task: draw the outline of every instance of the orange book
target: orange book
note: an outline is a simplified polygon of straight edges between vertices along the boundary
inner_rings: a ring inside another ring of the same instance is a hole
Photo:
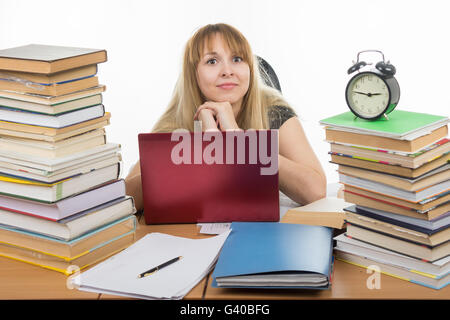
[[[413,169],[395,165],[391,165],[367,160],[363,160],[349,157],[332,154],[331,157],[331,162],[333,163],[371,170],[400,176],[407,178],[416,178],[446,164],[450,159],[450,153],[445,155],[427,163],[415,169]]]
[[[445,125],[434,130],[429,134],[422,136],[410,141],[378,136],[367,134],[326,129],[326,140],[330,142],[343,143],[359,146],[373,147],[377,148],[411,153],[416,152],[446,137],[448,133],[448,127]]]

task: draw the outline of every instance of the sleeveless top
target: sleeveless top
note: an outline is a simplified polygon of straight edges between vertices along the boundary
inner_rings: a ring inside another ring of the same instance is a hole
[[[269,109],[268,114],[270,129],[278,129],[289,119],[297,116],[294,110],[291,108],[283,106],[273,106]]]

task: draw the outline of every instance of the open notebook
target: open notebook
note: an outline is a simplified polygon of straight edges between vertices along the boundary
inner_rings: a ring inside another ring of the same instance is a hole
[[[125,250],[109,259],[72,279],[73,283],[79,290],[92,292],[103,293],[142,299],[181,299],[199,282],[208,274],[215,263],[219,253],[230,231],[227,231],[215,237],[204,239],[191,239],[173,236],[167,234],[155,233],[148,234]],[[182,256],[182,259],[144,278],[138,278],[138,275],[177,256]]]

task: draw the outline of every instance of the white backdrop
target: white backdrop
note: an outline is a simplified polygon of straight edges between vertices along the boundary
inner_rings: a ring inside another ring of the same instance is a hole
[[[108,61],[99,66],[99,81],[108,87],[103,97],[106,110],[112,113],[111,125],[107,127],[108,140],[122,145],[125,175],[138,158],[137,133],[149,131],[167,105],[180,70],[183,47],[190,36],[200,27],[209,23],[225,22],[236,27],[247,37],[255,53],[265,58],[275,70],[279,78],[284,95],[298,113],[308,137],[326,172],[329,182],[337,181],[336,166],[328,163],[328,144],[324,142],[324,131],[317,123],[321,119],[347,110],[343,91],[349,78],[346,72],[359,50],[380,49],[397,69],[397,78],[402,89],[398,109],[448,115],[450,108],[449,82],[450,68],[447,60],[450,56],[449,34],[450,30],[450,2],[444,0],[412,1],[374,0],[318,0],[314,1],[284,0],[235,0],[221,1],[207,0],[123,1],[101,0],[52,1],[48,0],[31,1],[0,0],[0,49],[34,43],[107,49]]]

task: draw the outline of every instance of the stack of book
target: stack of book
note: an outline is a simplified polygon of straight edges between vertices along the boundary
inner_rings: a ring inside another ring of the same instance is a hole
[[[331,162],[338,165],[339,180],[344,186],[344,200],[355,205],[345,208],[347,226],[346,233],[335,238],[336,242],[335,252],[338,259],[367,268],[377,266],[383,273],[436,289],[444,288],[450,281],[450,164],[450,142],[447,138],[449,117],[396,110],[389,115],[389,119],[380,119],[372,122],[356,118],[349,112],[325,119],[320,122],[326,129],[326,139],[331,145]]]
[[[98,84],[97,65],[107,60],[106,50],[39,45],[29,45],[0,51],[0,256],[14,259],[69,274],[93,264],[129,246],[135,239],[136,220],[133,198],[126,196],[124,180],[120,178],[121,161],[120,144],[107,143],[104,126],[108,126],[111,114],[104,111],[102,96],[105,86]]]

